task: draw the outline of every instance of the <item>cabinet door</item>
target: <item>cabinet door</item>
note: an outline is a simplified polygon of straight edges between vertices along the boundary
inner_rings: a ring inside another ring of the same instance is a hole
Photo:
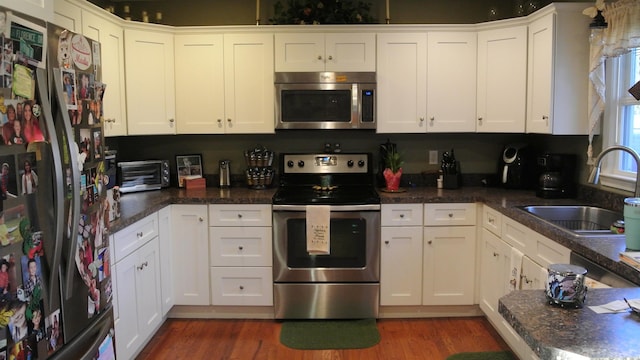
[[[475,32],[430,32],[427,36],[428,41],[427,56],[427,74],[428,78],[427,87],[427,132],[474,132],[476,128],[476,74],[477,36]]]
[[[504,242],[494,234],[486,229],[482,229],[482,234],[480,254],[480,308],[488,315],[498,315],[498,302],[500,297],[507,293],[506,286],[510,270],[510,246]]]
[[[201,134],[224,133],[225,127],[224,90],[223,41],[223,34],[199,34],[197,35],[175,35],[175,42],[176,104],[176,112],[177,132],[181,134]]]
[[[297,71],[301,72],[324,71],[325,65],[325,45],[324,34],[312,33],[307,33],[303,34],[275,34],[275,72],[286,72]]]
[[[274,90],[274,59],[273,55],[274,43],[273,34],[227,34],[224,38],[225,95],[226,133],[275,133]]]
[[[173,283],[176,305],[210,305],[209,288],[209,249],[207,217],[207,205],[177,205],[173,204],[171,208],[172,229],[171,230],[174,279]]]
[[[482,31],[478,32],[478,47],[477,120],[476,132],[525,132],[527,77],[527,26],[517,26],[507,28]]]
[[[138,319],[138,286],[139,288],[137,273],[138,273],[139,259],[137,253],[134,253],[117,262],[113,273],[117,279],[115,293],[117,297],[119,318],[115,323],[115,332],[118,339],[116,342],[116,353],[118,358],[123,359],[131,359],[145,339],[143,334],[144,330],[140,326]]]
[[[475,226],[461,226],[457,227],[424,227],[423,290],[422,305],[472,305],[474,301],[475,275]]]
[[[101,45],[102,77],[102,82],[108,86],[103,98],[104,126],[104,136],[121,136],[127,134],[126,100],[125,82],[124,45],[124,32],[121,26],[114,22],[85,10],[82,13],[83,34],[95,40],[99,41]]]
[[[160,249],[160,266],[161,292],[162,316],[164,317],[173,306],[174,302],[173,277],[173,264],[171,250],[171,228],[171,206],[168,206],[158,211],[159,225],[159,231],[158,238]]]
[[[139,325],[145,341],[148,336],[152,334],[162,321],[161,287],[160,276],[160,265],[159,242],[157,237],[147,243],[138,250],[138,261],[136,265],[136,290],[137,296],[138,318]]]
[[[380,305],[420,305],[422,293],[422,227],[381,227],[381,268],[380,291]]]
[[[54,19],[53,13],[54,13],[53,7],[54,7],[52,0],[3,0],[2,6],[34,17],[49,22]]]
[[[375,34],[357,33],[348,34],[344,33],[340,34],[325,34],[325,71],[348,72],[355,72],[376,71],[375,46]]]
[[[53,23],[63,28],[74,32],[81,33],[82,31],[82,11],[80,7],[66,0],[53,0]]]
[[[174,69],[174,47],[173,34],[156,31],[151,31],[132,29],[125,29],[125,50],[126,80],[128,135],[137,135],[175,134],[175,92]]]
[[[377,133],[426,133],[426,124],[427,54],[427,36],[423,33],[405,33],[399,34],[386,33],[377,35],[377,116]]]
[[[524,256],[522,261],[521,280],[521,290],[534,290],[545,289],[545,283],[548,277],[548,273],[547,269],[538,264],[532,260],[528,256]]]
[[[529,26],[529,58],[527,118],[527,132],[544,133],[551,133],[553,118],[551,120],[553,88],[552,89],[553,65],[554,27],[554,16],[551,14],[533,22]]]

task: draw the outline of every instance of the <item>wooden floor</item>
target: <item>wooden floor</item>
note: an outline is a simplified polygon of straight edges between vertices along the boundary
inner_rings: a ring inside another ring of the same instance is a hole
[[[274,320],[196,320],[168,319],[137,359],[236,359],[240,360],[251,359],[318,359],[327,360],[356,359],[368,360],[379,359],[389,360],[400,359],[440,360],[458,352],[491,351],[508,350],[508,347],[484,317],[462,318],[398,319],[378,319],[378,328],[381,335],[380,343],[367,349],[347,350],[295,350],[282,345],[279,340],[281,322]]]

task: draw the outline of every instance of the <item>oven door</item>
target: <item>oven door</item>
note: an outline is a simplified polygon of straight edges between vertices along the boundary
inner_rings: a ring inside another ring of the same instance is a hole
[[[273,270],[274,274],[274,282],[311,282],[318,283],[379,282],[380,273],[380,204],[373,205],[331,206],[330,221],[330,251],[328,255],[311,255],[306,250],[306,206],[286,205],[273,205],[274,256]]]

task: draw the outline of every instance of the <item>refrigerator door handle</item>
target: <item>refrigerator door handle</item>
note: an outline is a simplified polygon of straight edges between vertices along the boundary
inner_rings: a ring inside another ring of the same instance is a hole
[[[64,216],[57,216],[55,226],[55,242],[51,275],[49,281],[49,289],[53,289],[58,285],[59,273],[57,270],[60,264],[63,244]],[[55,214],[64,214],[64,179],[61,171],[54,171],[55,176],[54,183],[54,198]],[[53,130],[55,125],[52,118],[52,110],[48,98],[45,86],[38,86],[39,93],[43,110],[44,118],[47,129]],[[56,151],[59,147],[57,136],[51,136],[48,140],[51,145],[52,151],[51,151],[54,164],[54,169],[62,169],[63,167],[60,151]],[[46,84],[47,78],[46,71],[40,68],[36,70],[36,78],[38,84]],[[50,309],[54,308],[54,297],[50,296],[48,305]]]
[[[75,141],[70,119],[67,111],[60,111],[62,118],[61,124],[66,140],[66,144],[69,150],[69,161],[72,172],[71,182],[72,196],[70,212],[71,220],[70,224],[78,224],[80,216],[80,187],[78,186],[80,177],[80,172],[76,156],[80,152]],[[77,250],[77,243],[78,227],[71,225],[71,233],[68,239],[69,243],[69,251],[66,258],[66,267],[64,275],[65,279],[63,293],[64,299],[69,300],[73,295],[73,278],[75,275],[75,254]],[[60,69],[54,69],[54,92],[60,109],[66,109],[66,104],[64,98],[64,92],[62,88],[63,81]],[[63,222],[61,231],[64,233],[64,218],[60,220]],[[63,179],[59,180],[63,185]],[[63,214],[64,210],[58,213]],[[65,202],[61,201],[62,205]]]

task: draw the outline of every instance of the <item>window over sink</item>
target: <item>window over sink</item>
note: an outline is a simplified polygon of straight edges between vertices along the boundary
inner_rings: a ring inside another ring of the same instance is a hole
[[[606,106],[604,115],[603,136],[603,149],[614,144],[627,146],[640,153],[640,102],[631,95],[628,90],[640,80],[640,48],[635,48],[626,54],[606,60]],[[634,160],[629,154],[621,152],[611,152],[607,157],[606,162],[602,168],[601,181],[603,185],[629,191],[633,191],[635,187],[636,175],[638,170]]]

